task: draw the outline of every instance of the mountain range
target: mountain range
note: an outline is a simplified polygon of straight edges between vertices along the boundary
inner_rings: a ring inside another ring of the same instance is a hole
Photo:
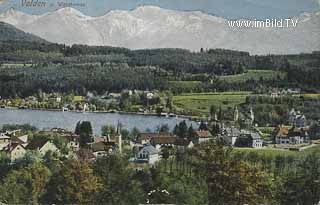
[[[298,26],[294,28],[233,28],[229,27],[227,18],[210,15],[199,11],[181,11],[169,10],[154,6],[142,6],[130,11],[115,10],[111,11],[104,15],[96,17],[88,16],[73,8],[65,8],[40,15],[32,15],[11,9],[0,15],[0,21],[10,24],[25,32],[36,35],[50,42],[68,44],[106,45],[110,46],[123,47],[134,49],[157,48],[182,48],[197,51],[201,48],[220,48],[236,50],[247,51],[253,54],[292,54],[320,50],[320,12],[304,13],[291,19],[298,21]]]

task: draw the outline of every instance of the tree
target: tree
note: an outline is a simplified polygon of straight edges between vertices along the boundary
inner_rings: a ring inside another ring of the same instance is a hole
[[[92,204],[94,201],[96,195],[99,191],[101,187],[97,177],[93,175],[93,170],[87,162],[74,160],[69,160],[64,162],[64,164],[60,171],[53,175],[50,180],[47,186],[47,191],[43,199],[46,203],[65,204]]]
[[[179,133],[179,128],[178,124],[176,124],[173,130],[173,134],[176,135],[180,134]]]
[[[316,123],[314,123],[310,128],[310,135],[311,139],[312,139],[316,140],[320,138],[320,123],[318,122]]]
[[[49,169],[52,174],[56,173],[60,170],[61,166],[61,162],[59,158],[59,154],[56,152],[48,151],[43,157],[43,164]]]
[[[75,132],[75,134],[80,135],[80,131],[81,121],[78,121],[76,125]]]
[[[121,133],[123,141],[124,140],[133,140],[130,138],[130,134],[129,130],[125,129],[121,129]]]
[[[252,166],[248,163],[238,159],[234,159],[232,156],[232,148],[224,148],[223,143],[218,140],[199,145],[195,150],[195,154],[197,161],[194,168],[196,172],[206,178],[208,189],[208,198],[209,204],[249,204],[264,203],[266,199],[271,198],[270,181],[270,177],[258,166]]]
[[[29,124],[20,124],[22,125],[16,124],[5,124],[2,126],[2,130],[4,131],[15,130],[21,129],[22,132],[26,132],[30,131],[34,132],[38,129],[37,128]]]
[[[218,120],[220,120],[220,121],[224,119],[224,112],[221,106],[220,105],[218,112]]]
[[[160,133],[168,133],[170,130],[168,124],[165,124],[161,125],[161,126],[157,128],[157,131]]]
[[[95,175],[99,177],[99,179],[102,184],[102,188],[97,197],[97,203],[108,204],[137,204],[142,203],[145,196],[143,192],[142,186],[140,182],[136,180],[132,179],[132,171],[128,169],[128,163],[126,159],[116,155],[111,155],[99,159],[95,162],[94,167],[94,171]]]
[[[179,137],[184,138],[188,136],[188,127],[186,123],[186,121],[183,121],[181,122],[177,125],[175,127],[173,133]]]
[[[320,200],[320,165],[319,154],[315,152],[313,152],[305,158],[300,165],[299,178],[303,187],[302,192],[303,193],[302,198],[304,204],[317,204]]]
[[[191,124],[188,130],[188,138],[191,139],[194,137],[194,130],[192,125]]]
[[[0,174],[1,172],[0,176],[0,180],[7,174],[10,169],[11,160],[5,152],[0,152]]]
[[[201,122],[199,128],[200,131],[208,131],[208,127],[207,123],[206,123],[202,121]]]
[[[19,170],[15,170],[9,173],[4,180],[0,187],[0,200],[5,203],[12,204],[37,204],[41,196],[44,192],[45,186],[49,178],[49,174],[50,174],[49,170],[45,166],[40,163],[35,163],[25,168]]]
[[[215,105],[211,105],[210,107],[210,111],[209,111],[211,119],[212,121],[214,119],[216,114],[217,114],[217,107]]]
[[[116,130],[114,126],[112,125],[104,125],[103,127],[102,125],[101,132],[103,136],[108,136],[108,135],[112,136],[116,134]]]
[[[240,136],[242,137],[238,137],[235,142],[235,146],[238,147],[250,147],[252,144],[252,140],[251,138],[246,136],[244,137]]]
[[[139,134],[140,134],[140,130],[138,128],[134,127],[131,131],[131,133],[130,134],[132,139],[136,139]]]
[[[81,146],[85,146],[88,143],[92,142],[92,132],[93,134],[91,123],[89,121],[85,121],[81,122],[79,121],[76,126],[75,131],[76,134],[80,135],[80,144]]]

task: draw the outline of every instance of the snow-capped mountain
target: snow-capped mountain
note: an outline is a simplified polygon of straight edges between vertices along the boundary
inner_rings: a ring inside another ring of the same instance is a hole
[[[306,13],[294,18],[298,20],[298,26],[295,28],[230,28],[226,19],[196,11],[194,12],[189,12],[169,10],[153,6],[143,6],[131,11],[114,10],[103,16],[95,17],[87,16],[75,9],[71,8],[66,8],[40,15],[32,15],[13,10],[12,9],[0,15],[0,21],[8,23],[26,32],[31,33],[49,41],[58,43],[71,44],[106,45],[124,47],[135,49],[148,48],[184,48],[192,50],[198,50],[201,48],[221,48],[237,50],[248,51],[253,54],[270,54],[310,52],[316,50],[320,50],[320,12]]]

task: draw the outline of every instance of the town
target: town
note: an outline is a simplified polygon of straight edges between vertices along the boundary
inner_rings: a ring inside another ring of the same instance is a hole
[[[6,11],[0,14],[0,204],[105,204],[110,205],[159,204],[222,205],[245,204],[308,205],[320,204],[320,54],[317,42],[319,12],[303,13],[291,20],[300,22],[295,28],[282,28],[276,31],[271,28],[242,29],[228,26],[230,16],[215,16],[198,11],[172,10],[155,6],[140,6],[121,11],[122,3],[117,2],[117,8],[106,14],[103,8],[107,1],[92,6],[92,2],[43,2],[36,0],[22,0],[22,9],[10,1],[0,1],[0,10]],[[236,3],[245,5],[245,20],[254,3],[248,1]],[[254,13],[266,16],[265,4]],[[287,11],[295,5],[291,3],[279,11],[282,15]],[[62,6],[80,7],[79,10]],[[272,12],[278,9],[273,4]]]
[[[57,162],[63,163],[75,162],[94,164],[111,158],[125,160],[131,173],[142,174],[149,170],[160,170],[171,173],[186,173],[191,176],[195,175],[197,168],[193,169],[189,158],[195,150],[203,151],[211,143],[221,143],[225,147],[229,147],[239,152],[246,152],[251,153],[255,149],[258,158],[264,156],[259,154],[259,149],[262,153],[266,151],[279,153],[292,152],[306,152],[306,150],[318,150],[320,146],[320,137],[319,126],[310,128],[307,123],[306,117],[299,111],[292,109],[287,117],[289,124],[275,126],[268,138],[254,124],[255,115],[251,107],[247,115],[242,115],[235,106],[233,120],[229,121],[218,119],[218,113],[214,112],[213,116],[207,121],[202,121],[197,129],[183,121],[176,125],[173,131],[170,131],[168,125],[163,125],[155,132],[141,132],[137,129],[129,131],[122,127],[121,123],[117,121],[117,126],[106,125],[101,128],[102,135],[93,135],[90,121],[78,121],[73,131],[60,128],[54,128],[46,130],[40,130],[30,125],[4,125],[0,137],[0,153],[1,159],[0,167],[12,167],[19,166],[31,160],[46,164],[55,162],[54,170]],[[162,191],[156,189],[148,193],[147,202],[158,201],[160,196],[164,201],[170,201],[170,194],[172,190],[163,189]],[[248,116],[245,120],[246,125],[243,129],[239,125],[240,116]],[[191,167],[189,172],[188,163]],[[250,161],[254,155],[251,154]],[[183,161],[181,166],[179,160]]]
[[[167,125],[162,125],[158,132],[152,133],[141,132],[136,130],[132,134],[127,130],[121,130],[121,123],[118,123],[116,128],[111,125],[107,125],[101,129],[104,136],[93,136],[90,122],[79,122],[74,132],[60,128],[53,128],[49,130],[42,130],[29,133],[20,129],[14,130],[3,130],[0,135],[0,148],[10,159],[12,163],[20,159],[24,158],[27,152],[33,152],[38,153],[42,158],[48,152],[52,152],[64,157],[73,157],[77,159],[83,150],[87,153],[91,160],[111,154],[120,154],[125,150],[131,152],[135,157],[129,161],[138,163],[144,162],[152,166],[163,157],[163,150],[172,150],[168,153],[172,153],[190,148],[197,144],[219,139],[223,141],[225,145],[237,148],[270,149],[279,149],[297,151],[320,145],[320,129],[319,125],[311,128],[307,125],[307,118],[299,111],[291,110],[288,117],[289,125],[276,125],[268,137],[258,128],[254,126],[254,113],[251,108],[248,114],[249,118],[245,120],[247,124],[246,129],[242,129],[236,124],[239,120],[239,110],[235,108],[233,121],[218,121],[216,112],[210,121],[206,122],[201,122],[198,129],[194,129],[191,124],[189,128],[184,121],[177,125],[171,133]],[[86,123],[89,130],[85,132],[85,135],[78,130]]]

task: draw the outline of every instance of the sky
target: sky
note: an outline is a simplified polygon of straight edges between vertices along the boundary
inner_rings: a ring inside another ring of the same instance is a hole
[[[131,10],[142,5],[155,5],[163,8],[177,10],[185,10],[200,11],[230,19],[237,19],[241,18],[252,19],[281,18],[296,16],[304,12],[320,11],[320,0],[0,0],[0,12],[4,12],[10,8],[14,8],[21,11],[33,14],[39,14],[59,9],[65,6],[60,3],[68,3],[73,5],[72,7],[77,9],[87,15],[94,16],[101,16],[111,10],[117,9],[126,10]],[[34,7],[32,8],[23,6],[22,2],[26,1],[41,2],[45,2],[45,7]]]

